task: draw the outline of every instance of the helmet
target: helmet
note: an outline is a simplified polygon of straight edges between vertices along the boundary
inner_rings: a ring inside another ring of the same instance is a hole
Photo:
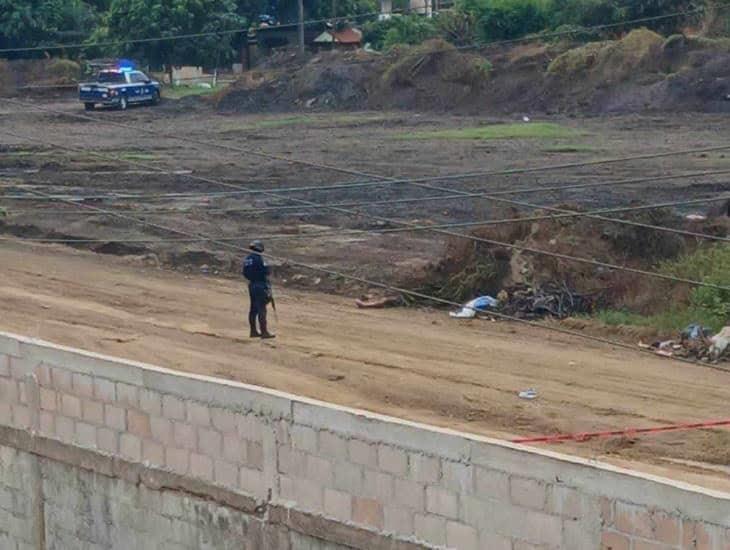
[[[265,249],[263,244],[262,241],[258,240],[254,240],[250,245],[250,249],[257,252],[263,252]]]

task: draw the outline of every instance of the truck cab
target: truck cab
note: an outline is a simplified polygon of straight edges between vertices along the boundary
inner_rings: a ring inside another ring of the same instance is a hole
[[[86,110],[92,110],[98,105],[116,107],[125,111],[129,105],[140,103],[157,104],[160,99],[161,88],[160,83],[152,79],[141,71],[127,67],[118,67],[116,68],[106,68],[99,71],[94,81],[79,84],[79,99],[84,105]]]

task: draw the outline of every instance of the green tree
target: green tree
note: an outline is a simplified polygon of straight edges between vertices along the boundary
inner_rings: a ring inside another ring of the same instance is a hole
[[[81,0],[0,0],[0,48],[17,48],[41,46],[83,40],[92,32],[98,20],[98,15],[92,6]],[[19,52],[8,57],[22,57],[30,54]]]
[[[395,16],[387,20],[370,22],[363,26],[363,38],[365,43],[370,43],[374,49],[389,49],[394,46],[402,44],[419,44],[428,39],[438,36],[439,32],[434,20],[418,15],[406,15],[404,16]]]
[[[478,31],[481,39],[487,41],[513,38],[542,31],[550,25],[550,16],[554,10],[552,0],[459,0],[456,7],[461,11],[473,15],[477,20]]]
[[[103,26],[94,38],[123,42],[127,39],[136,39],[243,29],[246,25],[245,19],[239,15],[234,0],[112,0]],[[243,38],[243,33],[228,33],[187,39],[163,40],[122,44],[117,49],[118,54],[140,60],[156,67],[188,64],[211,66],[230,61],[235,57],[235,47]]]

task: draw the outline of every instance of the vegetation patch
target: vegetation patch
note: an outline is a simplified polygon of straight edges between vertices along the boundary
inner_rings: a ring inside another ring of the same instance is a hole
[[[119,158],[124,160],[141,161],[150,161],[159,160],[159,156],[151,153],[139,152],[123,152],[118,155]]]
[[[178,85],[179,86],[169,86],[163,87],[162,93],[162,97],[170,99],[181,99],[186,97],[211,95],[222,89],[222,86],[211,87]]]
[[[730,322],[730,291],[708,287],[695,287],[690,290],[687,298],[679,296],[673,299],[668,297],[666,310],[650,315],[641,315],[621,310],[605,310],[597,313],[596,317],[607,325],[630,325],[652,327],[664,331],[676,331],[681,330],[691,323],[698,323],[718,331]],[[720,286],[730,287],[730,246],[723,244],[700,247],[692,253],[682,255],[675,259],[660,263],[658,271],[663,274],[686,279],[696,280]]]
[[[590,73],[616,80],[622,80],[631,76],[634,71],[655,60],[665,43],[663,37],[652,31],[645,29],[638,29],[630,32],[627,36],[620,40],[597,42],[592,42],[580,47],[569,50],[551,62],[547,70],[548,74],[558,75],[565,78],[583,75]]]

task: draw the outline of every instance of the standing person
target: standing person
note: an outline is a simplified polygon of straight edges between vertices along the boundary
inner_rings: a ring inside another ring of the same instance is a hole
[[[243,275],[249,282],[250,309],[249,313],[250,337],[259,337],[267,339],[276,337],[268,332],[267,321],[267,305],[271,300],[271,289],[269,281],[269,267],[262,256],[265,247],[261,241],[256,240],[252,242],[249,248],[252,252],[245,259],[243,265]],[[257,317],[261,331],[257,331],[256,321]]]

